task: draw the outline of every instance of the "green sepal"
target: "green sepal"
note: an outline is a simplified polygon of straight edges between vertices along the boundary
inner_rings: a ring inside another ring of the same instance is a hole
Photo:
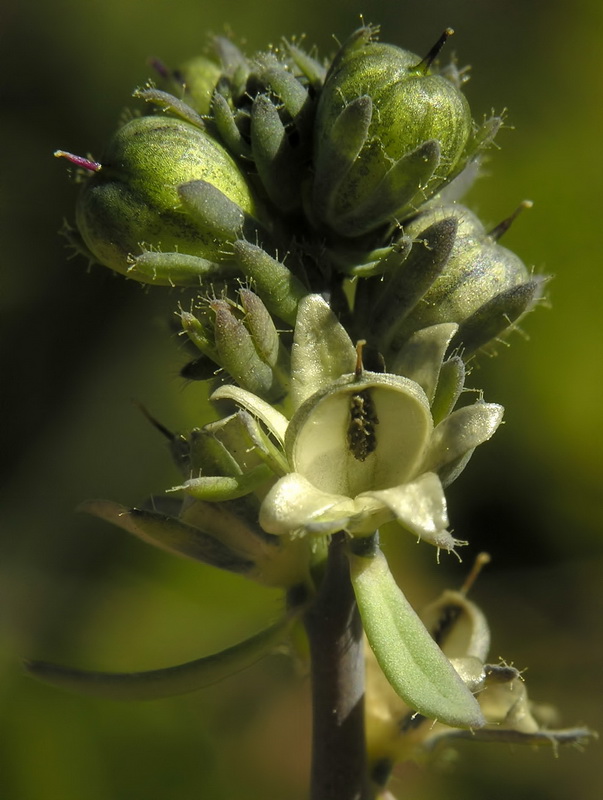
[[[253,339],[257,353],[264,362],[272,367],[276,366],[279,354],[279,334],[269,313],[261,299],[251,290],[243,288],[239,291],[240,302],[245,314],[244,322]]]
[[[498,337],[531,308],[541,295],[544,282],[544,278],[537,278],[522,284],[512,287],[492,298],[461,323],[458,331],[451,343],[451,347],[461,348],[465,358]]]
[[[220,79],[222,72],[220,66],[214,60],[202,55],[197,55],[182,64],[172,72],[172,82],[177,94],[183,98],[189,106],[202,115],[208,115],[211,108],[211,98],[216,85]]]
[[[380,347],[384,353],[391,344],[408,315],[445,268],[454,244],[457,228],[457,221],[451,217],[435,223],[423,232],[420,239],[414,242],[411,252],[385,282],[375,303],[375,332],[380,340]]]
[[[249,64],[244,54],[228,37],[218,36],[213,38],[214,49],[222,65],[224,74],[230,78],[230,84],[237,88],[245,85],[249,71]]]
[[[148,700],[159,699],[193,692],[216,683],[249,667],[267,655],[273,648],[286,639],[290,621],[285,619],[236,645],[220,652],[173,667],[142,672],[126,673],[117,673],[80,670],[34,660],[23,662],[27,672],[42,681],[58,688],[62,688],[91,696],[115,700]]]
[[[458,401],[464,386],[466,371],[465,363],[460,356],[454,356],[444,362],[440,371],[437,385],[431,405],[431,411],[435,426],[449,415]]]
[[[320,62],[313,58],[306,52],[292,43],[284,42],[293,62],[315,90],[319,90],[323,85],[326,74],[326,69]]]
[[[379,183],[365,199],[345,214],[338,215],[331,219],[331,224],[341,235],[353,237],[368,233],[387,223],[392,224],[396,221],[396,217],[404,212],[405,208],[419,195],[419,200],[427,199],[420,196],[434,174],[440,162],[441,155],[439,143],[433,139],[425,142],[413,151],[402,156],[385,174]]]
[[[329,137],[324,139],[319,150],[315,168],[315,178],[313,192],[313,213],[330,224],[332,221],[331,214],[339,186],[357,158],[366,142],[373,112],[372,100],[367,94],[356,98],[344,107],[334,122],[329,132]]]
[[[103,500],[94,500],[85,502],[78,507],[78,511],[82,511],[105,520],[136,536],[147,543],[174,554],[184,556],[227,571],[243,574],[250,573],[255,566],[253,562],[232,550],[215,537],[195,527],[186,524],[177,519],[155,511],[133,508],[127,508],[115,502]]]
[[[205,229],[212,231],[216,238],[230,241],[245,237],[253,238],[263,232],[262,224],[241,209],[239,205],[232,201],[222,192],[210,183],[203,180],[194,180],[179,186],[177,191],[183,205],[193,219]]]
[[[138,256],[130,255],[128,258],[126,275],[140,282],[153,285],[168,286],[199,286],[207,282],[218,281],[238,275],[236,265],[227,262],[217,263],[202,257],[176,252],[147,251]]]
[[[220,136],[231,153],[240,158],[251,159],[252,154],[250,145],[243,137],[237,125],[235,116],[227,100],[220,92],[216,91],[213,96],[212,103],[212,110],[213,120]]]
[[[159,107],[163,111],[168,113],[198,128],[203,129],[206,127],[203,119],[193,108],[183,101],[175,97],[170,93],[153,88],[137,89],[132,96]]]
[[[190,434],[190,449],[191,467],[189,475],[213,475],[236,476],[243,474],[263,463],[258,451],[259,447],[253,436],[252,427],[256,425],[252,417],[243,412],[237,412],[199,428],[193,429]]]
[[[357,277],[368,278],[381,275],[389,271],[392,266],[392,260],[398,258],[404,250],[404,258],[410,251],[411,241],[405,237],[401,237],[400,240],[382,247],[365,250],[359,248],[339,247],[329,249],[329,260],[339,271],[351,277]],[[366,281],[362,281],[358,285],[364,287],[363,294],[367,287]]]
[[[228,302],[221,300],[211,301],[211,307],[215,314],[214,335],[220,363],[224,368],[240,386],[269,401],[275,401],[283,395],[283,390],[275,380],[272,368],[258,356],[253,338],[242,320],[238,319]]]
[[[201,352],[216,364],[220,363],[218,353],[213,335],[210,335],[205,327],[202,323],[194,314],[181,309],[179,313],[182,326],[190,340]]]
[[[282,102],[282,108],[291,119],[300,137],[300,144],[304,144],[310,132],[313,115],[313,104],[307,90],[293,74],[276,62],[259,71],[259,79],[275,93]]]
[[[173,488],[167,491],[184,491],[191,496],[197,499],[213,502],[219,502],[239,498],[252,492],[275,475],[266,464],[262,464],[244,474],[235,476],[203,476],[196,478],[191,478],[182,485]]]
[[[491,145],[503,124],[503,116],[493,116],[488,118],[471,133],[466,148],[467,153],[474,157],[477,152],[487,148]]]
[[[244,240],[238,240],[233,244],[234,256],[245,276],[253,282],[253,288],[261,298],[270,312],[290,325],[294,325],[297,314],[297,307],[300,300],[307,295],[308,291],[301,282],[285,265],[273,258],[260,247]]]
[[[367,638],[380,666],[389,682],[400,697],[417,712],[447,725],[460,728],[480,728],[486,723],[477,702],[431,636],[395,582],[383,554],[378,549],[373,556],[361,556],[350,553],[351,578]]]
[[[251,107],[251,138],[252,156],[265,189],[271,201],[284,213],[290,213],[298,209],[301,203],[301,172],[297,151],[293,149],[288,140],[287,131],[276,107],[268,96],[263,94],[255,97]]]
[[[290,383],[290,355],[288,350],[281,341],[280,337],[273,320],[265,305],[258,295],[248,289],[243,288],[239,289],[239,298],[241,306],[245,314],[244,323],[252,338],[257,353],[261,360],[271,367],[275,384],[281,387],[281,395],[287,391]]]

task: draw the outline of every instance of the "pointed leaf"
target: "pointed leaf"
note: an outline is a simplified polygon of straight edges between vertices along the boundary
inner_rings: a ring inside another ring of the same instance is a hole
[[[77,509],[112,523],[150,544],[166,551],[200,561],[215,567],[238,573],[249,573],[255,566],[252,561],[237,553],[213,536],[197,528],[155,511],[134,508],[129,509],[111,501],[101,500],[90,500],[80,505]]]
[[[92,696],[117,700],[153,700],[193,692],[218,682],[251,666],[262,658],[275,646],[284,639],[290,620],[282,620],[273,626],[238,644],[221,652],[169,668],[133,673],[113,673],[79,670],[39,661],[26,661],[24,666],[31,675],[50,685]]]
[[[405,702],[420,713],[450,726],[464,728],[478,728],[485,724],[479,705],[433,639],[397,585],[382,554],[379,550],[373,558],[350,554],[351,577],[366,635],[384,674],[394,689]]]

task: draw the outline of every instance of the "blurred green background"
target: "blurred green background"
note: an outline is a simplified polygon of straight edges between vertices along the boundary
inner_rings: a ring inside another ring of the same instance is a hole
[[[472,594],[491,618],[494,661],[500,656],[526,668],[531,698],[557,705],[565,725],[586,724],[603,731],[602,531],[601,228],[603,86],[600,67],[603,7],[599,0],[426,0],[422,2],[235,0],[207,3],[195,0],[4,0],[0,12],[0,208],[1,274],[0,703],[0,799],[7,800],[304,799],[309,732],[307,685],[289,688],[281,664],[274,662],[188,698],[127,705],[93,700],[52,690],[21,675],[20,656],[33,656],[91,668],[147,669],[184,661],[228,645],[275,618],[282,602],[279,594],[154,551],[100,522],[72,512],[83,498],[106,497],[131,505],[179,480],[160,438],[131,401],[139,401],[172,430],[198,424],[204,390],[177,377],[186,355],[168,326],[179,293],[148,290],[69,257],[56,231],[72,213],[76,189],[52,153],[56,147],[99,156],[134,88],[149,76],[149,55],[174,65],[203,49],[206,34],[230,30],[249,52],[298,33],[327,53],[358,25],[359,15],[382,26],[382,39],[424,54],[447,25],[457,32],[449,47],[474,68],[466,91],[476,116],[507,108],[509,127],[468,201],[489,225],[502,220],[526,197],[535,202],[503,240],[537,271],[551,273],[550,307],[537,310],[494,359],[481,359],[470,382],[506,407],[506,424],[479,454],[449,494],[454,533],[472,544],[463,566],[448,558],[437,568],[433,551],[410,540],[389,543],[402,582],[416,604],[428,601],[445,586],[459,586],[474,553],[487,548],[494,560]],[[603,793],[599,746],[553,753],[467,743],[455,762],[426,773],[409,768],[395,792],[417,800],[524,800],[599,800]]]

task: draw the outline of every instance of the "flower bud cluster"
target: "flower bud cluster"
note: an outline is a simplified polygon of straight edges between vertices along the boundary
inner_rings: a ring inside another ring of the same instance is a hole
[[[424,59],[404,49],[377,41],[377,29],[365,25],[350,37],[329,62],[323,63],[292,42],[247,58],[230,40],[216,38],[213,56],[196,57],[173,71],[156,61],[159,85],[137,90],[134,96],[146,102],[145,111],[118,130],[99,163],[64,154],[88,172],[77,206],[75,243],[88,257],[143,283],[197,287],[212,292],[217,283],[247,281],[273,316],[293,327],[299,300],[308,293],[323,293],[353,335],[361,336],[390,363],[400,345],[419,329],[440,323],[458,323],[459,329],[451,347],[468,356],[502,336],[541,297],[542,279],[534,278],[518,257],[496,244],[504,225],[489,235],[470,210],[451,200],[447,185],[464,186],[503,123],[496,115],[479,124],[473,120],[456,66],[438,68],[437,55],[451,33],[448,29]]]

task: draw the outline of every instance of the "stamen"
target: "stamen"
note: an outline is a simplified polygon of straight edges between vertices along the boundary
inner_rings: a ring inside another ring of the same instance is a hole
[[[481,552],[476,557],[471,570],[460,590],[461,594],[466,595],[472,587],[484,566],[492,561],[489,553],[485,552]]]
[[[363,371],[363,367],[362,354],[364,346],[367,344],[366,340],[362,339],[357,342],[356,347],[356,351],[357,357],[356,361],[355,374],[356,379],[360,379]]]

